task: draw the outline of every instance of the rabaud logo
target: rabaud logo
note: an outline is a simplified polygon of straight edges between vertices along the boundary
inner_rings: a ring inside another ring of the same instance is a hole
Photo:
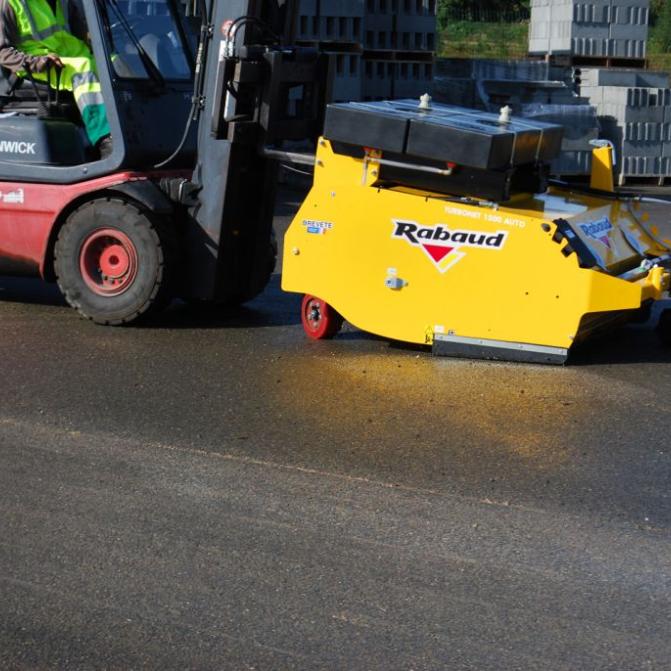
[[[423,226],[411,221],[393,220],[394,230],[391,236],[396,239],[401,239],[412,245],[423,249],[427,256],[441,273],[445,273],[467,256],[467,249],[472,248],[496,251],[502,249],[505,245],[508,235],[507,231],[490,232],[450,229],[447,225]]]
[[[611,248],[610,233],[615,229],[607,216],[599,220],[579,225],[584,234],[589,237],[600,242],[610,249]]]

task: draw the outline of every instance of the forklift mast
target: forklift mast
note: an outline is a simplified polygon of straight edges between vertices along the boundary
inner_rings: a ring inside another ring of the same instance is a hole
[[[202,72],[197,69],[198,125],[197,164],[189,190],[197,195],[190,211],[186,244],[189,273],[183,292],[191,298],[236,303],[247,301],[263,289],[274,266],[276,251],[273,244],[272,227],[277,179],[277,158],[284,142],[316,140],[322,130],[325,104],[329,96],[329,59],[315,50],[292,46],[297,4],[296,0],[211,0],[200,5],[207,8],[207,15],[202,17],[204,38],[200,57]],[[199,75],[202,79],[202,90],[198,90]]]

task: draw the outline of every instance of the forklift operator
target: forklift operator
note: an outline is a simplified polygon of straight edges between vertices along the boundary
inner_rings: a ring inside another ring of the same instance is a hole
[[[28,69],[35,80],[49,83],[51,87],[72,92],[80,112],[89,140],[93,146],[98,148],[102,157],[108,156],[112,149],[109,124],[93,55],[87,45],[70,32],[69,13],[62,0],[0,0],[0,66],[20,76],[25,76]],[[57,70],[60,70],[60,86],[57,77]]]

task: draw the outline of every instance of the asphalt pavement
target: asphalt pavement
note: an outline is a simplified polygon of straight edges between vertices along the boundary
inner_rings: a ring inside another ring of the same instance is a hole
[[[238,311],[203,310],[179,304],[144,328],[107,329],[85,322],[65,306],[53,287],[26,280],[0,279],[0,669],[426,670],[473,671],[671,670],[671,351],[661,348],[650,325],[631,327],[582,350],[571,367],[561,368],[437,359],[423,350],[403,348],[348,328],[332,343],[307,343],[299,323],[299,298],[281,293],[277,275],[265,295]],[[294,203],[288,202],[277,219],[281,228]]]

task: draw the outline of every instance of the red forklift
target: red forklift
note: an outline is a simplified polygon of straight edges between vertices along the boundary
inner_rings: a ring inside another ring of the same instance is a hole
[[[174,298],[236,305],[252,299],[264,289],[274,268],[277,252],[272,229],[278,161],[292,157],[282,149],[287,141],[314,140],[319,134],[329,93],[329,60],[313,49],[292,47],[296,0],[95,0],[85,3],[85,35],[95,57],[112,132],[113,152],[103,159],[89,146],[73,99],[27,77],[17,78],[4,73],[0,81],[0,275],[39,276],[58,285],[69,304],[85,317],[102,325],[130,324],[164,306]]]

